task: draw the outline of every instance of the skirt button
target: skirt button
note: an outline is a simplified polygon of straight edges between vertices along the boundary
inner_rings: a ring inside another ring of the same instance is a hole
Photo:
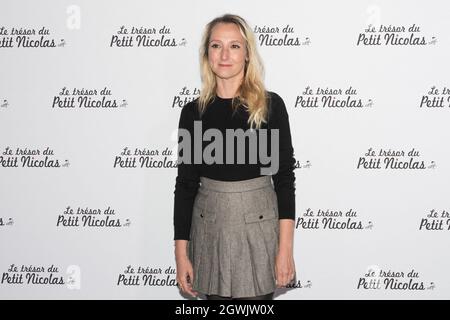
[[[263,215],[261,215],[260,214],[259,219],[262,219],[263,217]]]

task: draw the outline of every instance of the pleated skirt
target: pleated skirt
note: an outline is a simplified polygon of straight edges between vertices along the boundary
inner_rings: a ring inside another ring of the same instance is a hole
[[[188,254],[192,264],[194,274],[192,284],[194,290],[201,293],[219,295],[229,297],[250,297],[262,295],[275,291],[276,287],[275,272],[275,260],[278,249],[279,227],[277,197],[272,184],[271,176],[263,176],[252,179],[237,181],[220,181],[205,177],[200,177],[200,186],[194,202],[192,220],[188,245]]]

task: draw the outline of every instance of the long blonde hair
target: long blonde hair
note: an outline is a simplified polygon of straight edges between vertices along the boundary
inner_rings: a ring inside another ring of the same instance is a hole
[[[256,46],[255,35],[245,20],[238,15],[226,14],[210,21],[205,28],[200,49],[200,64],[202,83],[202,87],[198,101],[199,111],[202,115],[208,104],[216,98],[216,94],[217,84],[215,75],[211,69],[208,58],[208,50],[211,33],[214,26],[219,23],[233,23],[238,26],[241,33],[245,41],[248,56],[248,60],[245,64],[243,81],[238,89],[237,96],[232,98],[232,109],[235,111],[241,105],[245,106],[249,114],[248,122],[251,128],[255,127],[260,128],[263,122],[267,122],[268,109],[267,102],[268,95],[263,82],[264,67]]]

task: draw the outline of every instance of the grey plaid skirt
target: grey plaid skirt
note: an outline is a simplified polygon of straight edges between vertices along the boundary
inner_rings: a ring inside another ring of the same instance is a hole
[[[192,221],[188,246],[188,254],[193,266],[194,275],[192,284],[193,290],[206,294],[211,294],[232,297],[250,297],[262,295],[275,291],[276,287],[275,272],[275,260],[278,249],[279,227],[277,197],[272,184],[271,176],[263,176],[252,179],[237,181],[220,181],[200,176],[200,186],[194,202]]]

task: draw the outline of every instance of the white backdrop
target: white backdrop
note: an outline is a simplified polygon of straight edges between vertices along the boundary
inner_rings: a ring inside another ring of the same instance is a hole
[[[447,126],[450,117],[449,4],[445,1],[285,1],[8,1],[0,4],[0,280],[1,299],[185,299],[176,288],[173,234],[173,195],[176,173],[172,154],[181,106],[196,97],[201,87],[198,62],[199,43],[205,24],[218,15],[231,12],[243,16],[255,30],[266,70],[265,85],[284,99],[289,113],[297,167],[295,254],[297,278],[290,287],[277,292],[276,299],[450,299],[449,225],[450,221],[448,195],[450,153],[445,145],[450,136]]]

